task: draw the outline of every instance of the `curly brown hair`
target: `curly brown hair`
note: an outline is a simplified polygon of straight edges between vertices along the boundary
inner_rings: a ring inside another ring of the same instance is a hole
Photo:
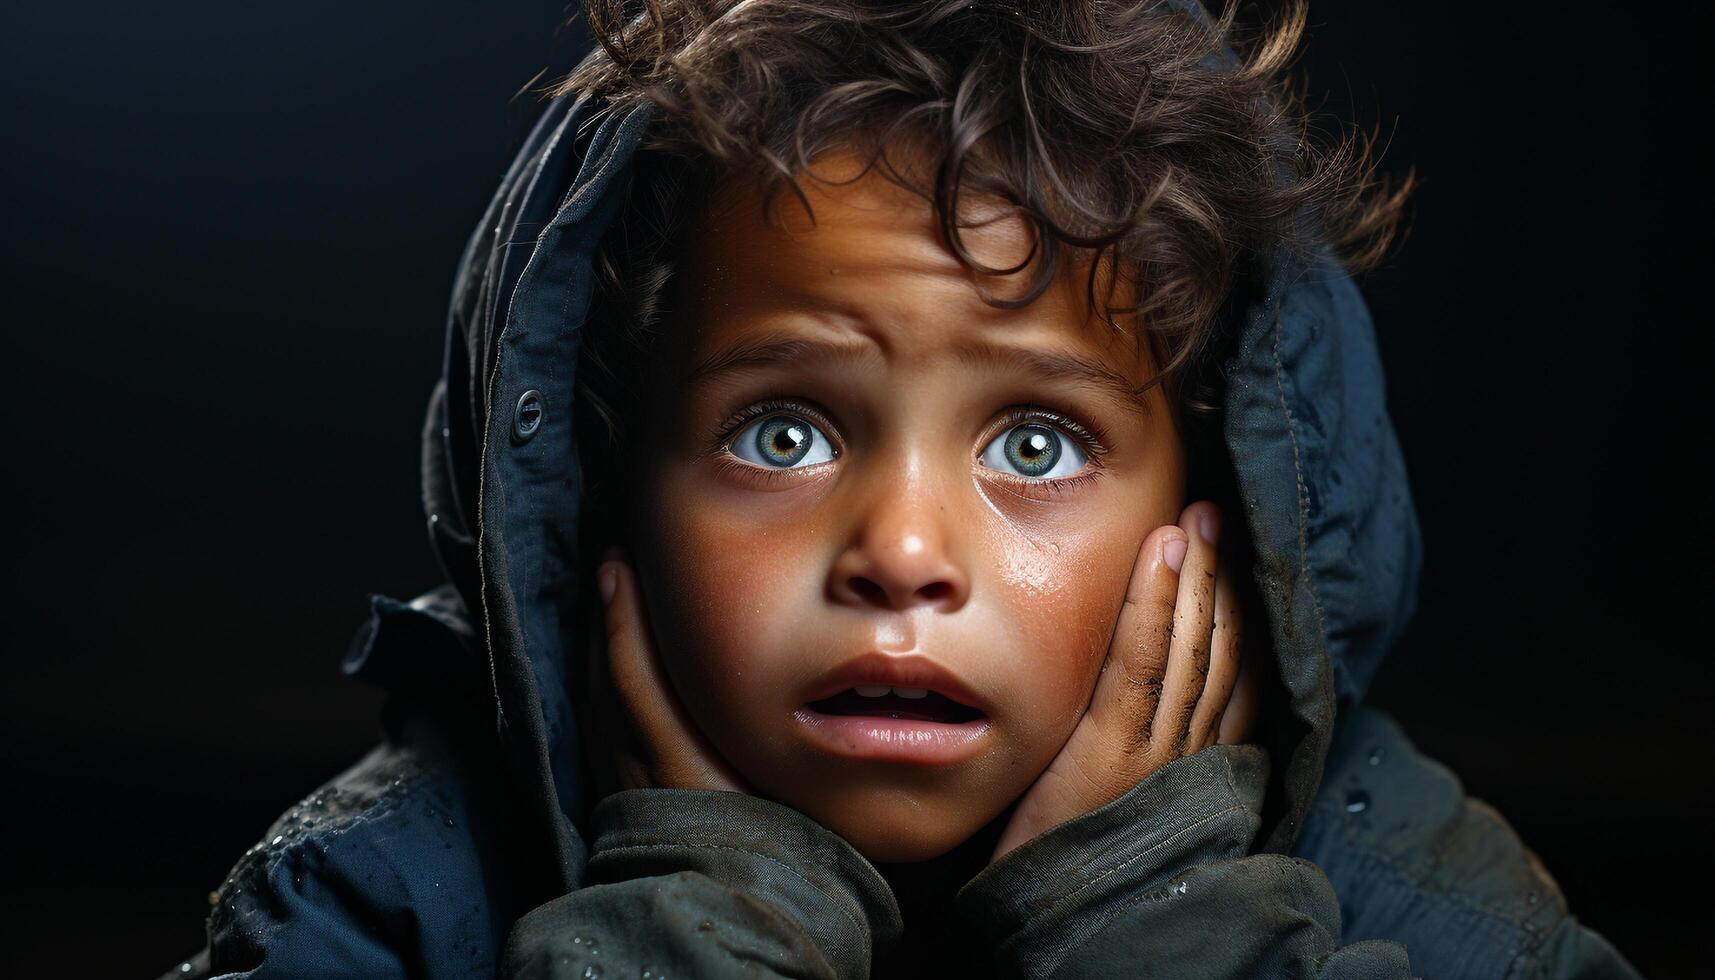
[[[1301,250],[1327,248],[1354,270],[1373,265],[1395,235],[1412,175],[1393,185],[1377,176],[1369,136],[1318,137],[1286,72],[1306,26],[1304,0],[1289,0],[1282,16],[1251,29],[1239,26],[1236,0],[1212,18],[1193,0],[1124,3],[1095,0],[870,0],[590,0],[586,16],[597,46],[550,94],[589,94],[621,112],[648,100],[660,110],[637,154],[627,208],[600,245],[579,395],[617,442],[635,381],[630,372],[664,309],[681,240],[715,183],[739,175],[762,181],[770,196],[786,187],[809,207],[798,181],[822,151],[845,148],[930,202],[951,251],[974,273],[1029,277],[1019,292],[982,297],[996,306],[1026,306],[1050,286],[1070,250],[1088,250],[1088,299],[1114,330],[1129,322],[1135,343],[1147,343],[1176,403],[1210,409],[1175,382],[1206,344],[1217,313],[1249,259],[1282,245]],[[969,193],[994,197],[1028,221],[1036,242],[1018,266],[992,269],[971,256],[961,237],[961,197]],[[1111,269],[1136,284],[1134,305],[1114,306],[1114,275],[1098,303],[1097,268]],[[911,145],[913,161],[903,168],[888,150]]]

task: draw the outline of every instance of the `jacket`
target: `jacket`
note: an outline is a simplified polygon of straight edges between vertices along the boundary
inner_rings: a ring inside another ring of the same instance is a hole
[[[552,101],[517,155],[461,259],[447,323],[443,377],[432,391],[421,435],[425,526],[449,581],[412,599],[377,596],[343,663],[345,672],[391,690],[381,746],[278,818],[215,893],[206,948],[167,977],[845,977],[904,975],[889,953],[902,939],[901,902],[875,868],[843,840],[787,806],[744,794],[666,789],[627,790],[592,800],[570,694],[590,630],[569,598],[593,587],[577,557],[579,453],[570,408],[593,249],[621,206],[623,177],[652,112],[608,113],[586,99]],[[1387,414],[1374,330],[1357,287],[1333,262],[1275,255],[1230,306],[1223,429],[1255,554],[1253,573],[1289,712],[1291,737],[1271,746],[1220,745],[1166,765],[1115,802],[1044,833],[957,887],[947,915],[954,974],[1001,976],[1634,977],[1621,955],[1572,916],[1552,879],[1497,813],[1474,799],[1363,694],[1414,610],[1422,547],[1402,454]]]

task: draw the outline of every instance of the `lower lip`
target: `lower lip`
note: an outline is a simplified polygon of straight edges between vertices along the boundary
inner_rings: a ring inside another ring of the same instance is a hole
[[[876,716],[834,715],[817,712],[804,705],[794,712],[794,717],[813,742],[831,753],[855,759],[905,763],[930,766],[962,762],[978,753],[991,726],[987,717],[957,724]]]

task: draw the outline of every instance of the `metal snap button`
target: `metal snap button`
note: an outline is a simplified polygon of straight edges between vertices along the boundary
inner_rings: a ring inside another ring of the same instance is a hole
[[[531,389],[521,395],[515,407],[512,428],[512,437],[515,444],[521,445],[529,441],[541,429],[544,407],[539,390]]]

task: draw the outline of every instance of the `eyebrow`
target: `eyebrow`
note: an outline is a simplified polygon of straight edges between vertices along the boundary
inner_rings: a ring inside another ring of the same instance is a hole
[[[954,347],[954,355],[961,364],[1018,371],[1043,379],[1087,386],[1146,416],[1151,413],[1143,387],[1094,359],[1069,350],[1040,350],[1005,346],[968,340]],[[681,383],[688,386],[725,374],[806,361],[854,362],[883,360],[877,348],[866,342],[846,343],[815,339],[779,337],[763,337],[705,357],[681,378]]]
[[[881,359],[879,352],[868,343],[840,343],[826,340],[780,337],[763,337],[712,355],[698,362],[681,379],[681,384],[689,385],[705,381],[724,374],[746,370],[755,370],[800,361],[828,361],[845,362]]]
[[[1145,388],[1093,358],[1068,350],[1043,350],[996,345],[978,342],[967,342],[956,346],[955,353],[960,361],[968,365],[1017,370],[1038,377],[1086,386],[1106,394],[1120,403],[1146,416],[1150,414]]]

